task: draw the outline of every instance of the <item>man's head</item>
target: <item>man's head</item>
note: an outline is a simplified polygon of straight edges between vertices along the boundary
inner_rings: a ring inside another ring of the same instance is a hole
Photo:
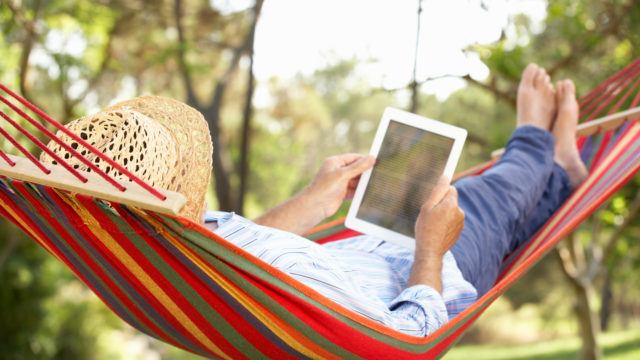
[[[140,178],[156,188],[182,193],[187,199],[185,206],[179,214],[196,222],[200,222],[211,172],[212,145],[208,127],[204,117],[196,110],[180,102],[168,98],[153,96],[143,96],[116,104],[94,115],[84,117],[70,122],[66,127]],[[60,132],[56,135],[75,149],[102,170],[119,180],[129,180],[127,178],[65,135]],[[53,141],[47,146],[76,169],[91,171],[85,165]],[[40,156],[42,161],[56,163],[48,154],[44,153]]]

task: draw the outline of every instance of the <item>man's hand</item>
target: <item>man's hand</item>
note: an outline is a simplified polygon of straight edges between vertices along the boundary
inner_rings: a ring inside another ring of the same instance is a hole
[[[332,216],[339,208],[345,199],[353,198],[353,196],[361,174],[372,167],[376,160],[371,156],[366,156],[358,154],[343,154],[330,157],[325,160],[316,176],[305,192],[312,199],[312,203],[318,204],[322,212],[322,219]]]
[[[323,220],[335,213],[346,198],[352,197],[361,174],[372,166],[375,161],[373,157],[354,154],[345,154],[331,157],[325,160],[321,168],[312,183],[297,195],[271,210],[255,220],[257,224],[276,228],[298,234],[302,234]]]
[[[458,197],[457,190],[449,184],[448,178],[442,176],[428,199],[423,205],[415,226],[416,248],[414,264],[409,282],[410,285],[423,284],[431,286],[441,293],[441,275],[443,256],[456,242],[464,226],[464,213],[458,206]]]
[[[423,205],[415,226],[416,244],[416,250],[429,257],[442,257],[456,242],[464,226],[464,213],[458,206],[458,196],[457,191],[454,186],[449,185],[449,180],[445,177],[441,177],[432,192],[430,197]]]

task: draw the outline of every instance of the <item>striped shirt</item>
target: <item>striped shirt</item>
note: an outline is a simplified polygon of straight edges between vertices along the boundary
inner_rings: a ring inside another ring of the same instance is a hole
[[[442,276],[442,295],[431,287],[424,285],[406,287],[413,262],[413,251],[368,235],[362,235],[321,245],[292,233],[259,225],[233,213],[207,211],[204,221],[216,234],[297,280],[337,303],[357,313],[401,332],[416,336],[429,335],[469,306],[477,299],[477,292],[471,284],[464,280],[452,254],[448,251],[444,256]]]

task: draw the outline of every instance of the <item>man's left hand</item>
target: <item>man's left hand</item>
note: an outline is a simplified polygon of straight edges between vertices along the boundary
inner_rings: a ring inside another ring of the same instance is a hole
[[[323,163],[317,175],[307,189],[307,195],[313,198],[313,203],[318,204],[320,207],[324,218],[331,216],[337,211],[345,199],[349,199],[353,197],[358,182],[362,173],[371,168],[375,162],[375,158],[371,156],[367,156],[359,154],[348,153],[327,158]]]

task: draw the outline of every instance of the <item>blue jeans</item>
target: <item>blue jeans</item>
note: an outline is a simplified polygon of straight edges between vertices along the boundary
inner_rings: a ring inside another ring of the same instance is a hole
[[[532,126],[523,126],[515,130],[502,157],[492,168],[481,175],[463,179],[454,184],[459,193],[459,205],[465,212],[465,225],[460,237],[451,250],[465,279],[475,286],[480,297],[495,284],[504,258],[518,247],[527,242],[571,193],[570,183],[567,173],[554,162],[554,139],[552,133]]]

